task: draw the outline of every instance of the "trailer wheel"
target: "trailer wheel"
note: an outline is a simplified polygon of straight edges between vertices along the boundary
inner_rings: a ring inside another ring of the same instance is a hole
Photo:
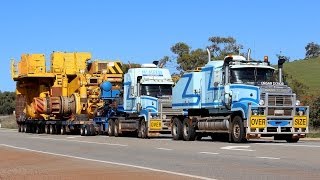
[[[85,136],[85,126],[81,126],[80,129],[80,134],[81,136]]]
[[[62,125],[60,126],[61,130],[60,128],[60,133],[61,135],[65,135],[66,133],[66,126],[64,125]]]
[[[55,125],[51,124],[50,127],[50,134],[55,134]]]
[[[89,125],[90,130],[90,134],[91,136],[95,136],[96,135],[96,131],[94,125],[92,124]]]
[[[85,125],[84,130],[84,134],[85,136],[89,136],[91,133],[91,131],[89,130],[91,130],[89,126],[90,125]]]
[[[140,122],[139,132],[141,136],[142,140],[143,139],[147,138],[147,128],[146,123],[144,119],[143,118]]]
[[[115,123],[113,119],[109,119],[111,120],[108,120],[108,135],[110,136],[114,136],[115,132]]]
[[[50,134],[50,125],[45,125],[45,132],[46,134]]]
[[[183,125],[183,137],[185,141],[194,141],[195,139],[195,130],[192,124],[192,121],[190,119],[186,118],[185,120],[184,118]]]
[[[175,118],[174,117],[173,122],[171,129],[171,133],[173,137],[174,140],[181,140],[183,137],[182,125],[181,121],[177,118]]]
[[[30,133],[30,125],[28,124],[26,124],[26,128],[25,133]]]
[[[295,137],[291,135],[287,137],[286,138],[285,140],[289,143],[297,143],[299,141],[299,137]]]
[[[239,116],[235,116],[233,117],[232,126],[232,133],[231,131],[232,140],[236,143],[241,143],[246,142],[245,135],[245,130],[243,122],[241,117]]]
[[[119,129],[119,121],[120,120],[116,119],[114,125],[114,135],[115,137],[119,137],[120,136]]]
[[[23,132],[27,131],[26,130],[26,125],[24,124],[21,125],[22,131]]]
[[[36,127],[35,128],[35,132],[36,134],[40,134],[41,132],[40,125],[35,125]]]

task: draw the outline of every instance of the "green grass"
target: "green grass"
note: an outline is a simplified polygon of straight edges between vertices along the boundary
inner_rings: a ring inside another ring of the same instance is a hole
[[[305,136],[308,138],[320,138],[320,129],[319,128],[317,129],[310,129],[309,133],[310,131],[310,133]]]
[[[295,79],[309,88],[306,92],[315,95],[319,94],[320,84],[320,57],[317,58],[305,60],[300,60],[294,61],[287,63],[284,64],[284,72],[288,74],[290,76],[292,76],[292,79]],[[290,79],[288,82],[290,83]]]

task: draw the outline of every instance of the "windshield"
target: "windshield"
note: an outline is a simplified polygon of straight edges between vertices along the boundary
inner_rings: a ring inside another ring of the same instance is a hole
[[[172,95],[172,85],[163,84],[159,85],[154,85],[142,84],[141,87],[141,95],[151,96],[155,97],[164,96]]]
[[[249,67],[247,68],[233,68],[229,71],[231,71],[231,80],[230,78],[231,83],[239,83],[266,82],[274,81],[275,79],[273,75],[274,70],[273,69],[263,68]]]

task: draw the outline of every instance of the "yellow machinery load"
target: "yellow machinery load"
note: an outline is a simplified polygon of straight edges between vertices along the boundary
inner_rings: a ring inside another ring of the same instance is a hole
[[[112,85],[112,89],[120,89],[123,78],[122,65],[121,61],[90,61],[92,55],[87,52],[53,52],[51,55],[51,64],[50,68],[46,68],[45,54],[23,54],[20,61],[16,63],[12,60],[11,71],[13,80],[16,81],[16,110],[17,122],[19,126],[19,131],[32,132],[62,133],[63,134],[67,131],[80,130],[83,124],[92,124],[90,120],[94,115],[97,108],[103,106],[103,101],[99,99],[100,93],[100,84],[108,80]]]

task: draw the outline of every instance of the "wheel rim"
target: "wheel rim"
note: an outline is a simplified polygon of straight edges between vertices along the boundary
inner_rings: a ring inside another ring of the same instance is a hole
[[[115,124],[114,133],[117,134],[118,134],[118,126],[119,125]]]
[[[187,123],[184,124],[184,130],[183,128],[185,136],[188,136],[188,129],[189,127]]]
[[[235,138],[239,138],[240,136],[240,126],[237,124],[235,124],[233,129],[233,133]]]
[[[87,127],[85,127],[84,130],[85,135],[89,134],[88,133]]]
[[[108,133],[111,134],[111,124],[109,122],[108,129]]]
[[[53,134],[53,126],[51,126],[50,129],[50,134]]]
[[[142,122],[141,127],[141,133],[144,138],[145,132],[145,124],[146,123]]]
[[[177,134],[177,123],[174,123],[173,128],[173,135],[176,136]]]
[[[64,132],[64,128],[65,127],[61,126],[60,132],[63,136]]]
[[[83,135],[84,131],[82,126],[80,129],[80,134]]]

